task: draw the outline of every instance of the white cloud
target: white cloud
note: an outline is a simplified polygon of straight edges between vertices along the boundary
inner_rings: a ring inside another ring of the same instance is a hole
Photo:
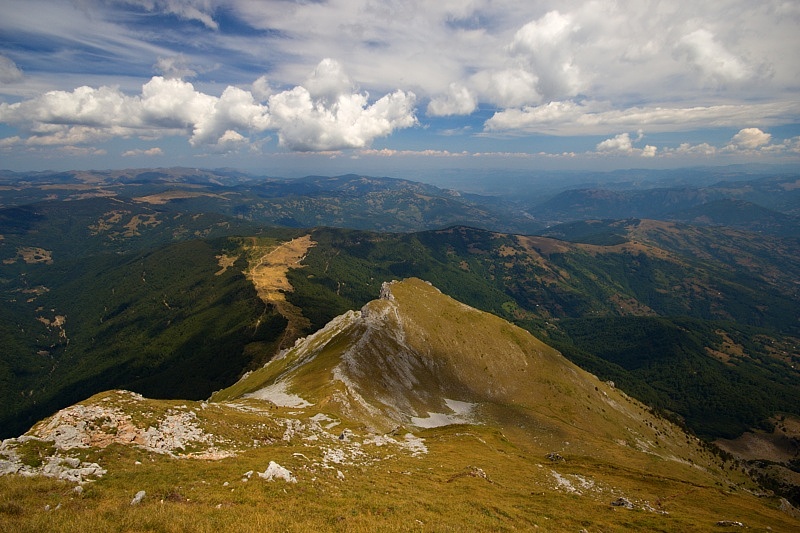
[[[744,128],[734,135],[731,141],[732,144],[744,149],[756,149],[769,144],[772,135],[764,132],[758,128]]]
[[[141,98],[134,97],[128,100],[132,103],[132,113],[122,118],[133,124],[141,122],[144,127],[181,131],[196,129],[196,125],[207,121],[209,116],[213,114],[217,99],[212,96],[196,91],[191,83],[176,79],[167,79],[156,76],[143,86]]]
[[[94,88],[83,86],[71,92],[61,91],[50,91],[37,98],[13,104],[0,104],[0,120],[12,124],[24,124],[32,121],[34,126],[47,124],[56,126],[65,125],[94,126],[111,126],[116,124],[116,118],[125,114],[124,107],[128,104],[128,100],[119,90],[109,87]]]
[[[694,31],[682,37],[676,47],[676,52],[682,56],[705,76],[718,82],[735,81],[744,79],[750,75],[749,69],[742,60],[731,53],[721,44],[709,30],[702,28]]]
[[[651,157],[655,157],[657,152],[657,147],[650,145],[646,145],[641,151],[641,156],[650,158]]]
[[[124,157],[141,156],[156,156],[163,155],[163,150],[159,147],[155,147],[148,149],[140,149],[128,150],[120,154]]]
[[[509,48],[510,52],[530,67],[530,72],[537,77],[537,91],[547,100],[554,100],[575,96],[584,86],[579,67],[576,63],[573,41],[575,34],[580,28],[569,14],[564,15],[556,11],[551,11],[540,18],[525,25],[517,31]]]
[[[508,109],[495,113],[485,124],[486,131],[506,132],[547,133],[555,135],[582,135],[607,134],[621,129],[634,130],[645,128],[652,132],[676,131],[714,127],[736,127],[743,123],[770,124],[781,124],[800,114],[800,102],[791,101],[762,104],[719,105],[687,107],[634,107],[616,110],[610,103],[593,101],[558,101],[536,106],[529,106],[518,109]]]
[[[261,75],[256,81],[252,83],[250,91],[258,102],[264,102],[274,93],[269,83],[267,76]]]
[[[186,20],[193,20],[201,23],[208,28],[218,30],[218,24],[213,18],[214,5],[219,3],[211,0],[106,0],[110,3],[128,4],[138,8],[143,8],[151,12],[157,12],[171,14]]]
[[[179,79],[196,77],[197,72],[188,66],[188,59],[182,53],[175,56],[165,57],[159,57],[155,67],[156,71],[162,74],[167,78],[175,78]]]
[[[328,58],[324,58],[316,67],[311,75],[304,81],[303,86],[312,98],[319,100],[327,104],[331,104],[337,100],[339,96],[353,91],[354,85],[338,61]]]
[[[70,146],[60,146],[57,150],[69,156],[81,157],[94,156],[101,156],[107,153],[105,149],[99,149],[92,147]]]
[[[628,153],[633,150],[632,142],[628,133],[619,134],[613,138],[604,140],[598,144],[596,148],[598,152],[621,152]]]
[[[339,64],[331,60],[324,60],[309,79],[313,92],[302,86],[271,95],[266,106],[255,101],[252,92],[228,85],[219,98],[199,91],[189,82],[156,76],[143,85],[140,96],[128,96],[113,87],[80,87],[71,92],[52,91],[33,99],[13,104],[0,104],[0,121],[18,126],[29,133],[26,144],[71,144],[86,143],[118,136],[146,136],[152,138],[167,135],[185,134],[193,146],[214,146],[224,149],[247,142],[244,135],[276,130],[282,146],[301,151],[335,150],[367,146],[376,138],[416,124],[414,93],[395,91],[370,104],[367,94],[349,92],[352,86]]]
[[[364,149],[357,151],[360,156],[395,157],[404,157],[408,156],[417,157],[465,157],[475,155],[467,152],[451,152],[447,150],[436,150],[432,149],[422,150],[397,150],[384,148],[379,150],[373,149]]]
[[[315,101],[305,87],[297,87],[270,97],[269,102],[272,124],[277,131],[281,145],[297,151],[323,151],[365,147],[375,138],[388,135],[396,129],[409,127],[417,123],[414,111],[415,94],[397,91],[380,99],[370,106],[365,94],[342,94],[328,106],[322,101]]]
[[[668,155],[693,155],[712,156],[717,153],[717,148],[707,143],[702,143],[694,145],[690,143],[682,143],[676,148],[666,148],[662,149],[662,152]]]
[[[782,0],[706,2],[691,0],[654,3],[635,0],[461,0],[377,2],[373,0],[286,1],[216,0],[37,0],[6,10],[0,20],[0,34],[26,37],[32,43],[57,44],[58,53],[46,56],[32,47],[9,49],[10,40],[0,43],[0,103],[0,119],[18,130],[10,133],[29,145],[97,141],[112,137],[184,135],[194,147],[257,146],[265,140],[264,132],[274,132],[282,145],[293,150],[329,150],[370,145],[375,139],[416,123],[413,103],[425,100],[429,116],[469,115],[493,105],[498,109],[484,125],[486,134],[521,135],[541,133],[562,136],[601,135],[610,139],[626,130],[634,148],[639,145],[633,133],[641,128],[653,133],[723,128],[758,128],[763,132],[776,125],[800,122],[800,105],[796,97],[800,66],[790,51],[800,47],[800,3]],[[727,151],[778,151],[784,145],[771,140],[753,148],[732,140]],[[682,148],[643,147],[640,155],[678,154]],[[701,143],[683,148],[695,154],[709,150]],[[325,58],[346,58],[346,73],[342,64]],[[165,39],[166,22],[176,31]],[[163,76],[147,81],[154,69]]]
[[[256,103],[250,92],[234,87],[228,86],[221,96],[213,101],[213,106],[208,109],[199,104],[194,121],[193,134],[190,140],[192,145],[210,144],[223,138],[226,134],[231,140],[231,132],[238,130],[249,132],[262,132],[270,126],[270,120],[267,107]]]
[[[449,87],[447,93],[432,99],[427,108],[427,115],[432,116],[467,115],[473,112],[477,106],[477,101],[476,97],[469,89],[462,85],[453,82]]]
[[[526,70],[518,68],[484,71],[473,76],[470,81],[476,88],[484,100],[502,107],[515,107],[540,102],[542,98],[537,87],[538,78]]]
[[[16,83],[22,81],[24,77],[22,71],[17,66],[14,61],[3,55],[0,55],[0,83],[5,84]]]
[[[233,130],[228,130],[218,139],[218,144],[234,144],[241,143],[246,141],[245,137]]]
[[[634,143],[640,142],[644,137],[643,131],[639,130],[636,139],[631,139],[630,134],[626,132],[619,134],[612,138],[603,141],[597,144],[596,149],[597,153],[606,154],[629,155],[637,155],[650,158],[655,157],[657,152],[657,147],[651,145],[647,145],[643,148],[635,148]]]

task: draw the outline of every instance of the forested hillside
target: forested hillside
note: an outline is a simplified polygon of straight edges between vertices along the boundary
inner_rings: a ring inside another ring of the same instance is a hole
[[[263,304],[245,275],[248,265],[241,237],[255,237],[274,246],[310,231],[313,245],[288,274],[292,289],[286,296],[312,326],[294,316],[291,336],[312,332],[336,315],[370,301],[383,281],[414,276],[430,281],[454,298],[516,322],[559,349],[572,360],[707,437],[734,436],[782,412],[797,413],[798,396],[800,244],[795,236],[797,177],[781,176],[703,184],[692,189],[684,178],[678,195],[661,180],[656,188],[616,182],[614,195],[576,191],[539,198],[553,207],[566,198],[581,199],[583,207],[561,212],[531,204],[532,189],[518,199],[469,195],[402,180],[351,175],[290,180],[259,178],[235,172],[188,169],[144,169],[101,172],[2,174],[0,196],[0,288],[2,295],[0,330],[7,350],[2,362],[5,431],[12,434],[41,415],[102,388],[125,387],[159,397],[202,397],[234,380],[252,365],[271,357],[279,342],[286,343],[285,320],[272,304]],[[635,219],[630,206],[664,214],[669,220]],[[608,208],[621,219],[585,218]],[[564,223],[533,231],[555,215]],[[313,230],[265,225],[319,226]]]

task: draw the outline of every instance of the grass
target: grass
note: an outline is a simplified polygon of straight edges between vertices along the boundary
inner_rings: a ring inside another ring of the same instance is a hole
[[[501,531],[522,530],[567,531],[701,531],[716,530],[717,520],[741,520],[752,530],[791,531],[798,524],[746,492],[732,494],[707,485],[691,483],[605,463],[568,457],[564,463],[552,464],[539,451],[506,439],[501,431],[475,426],[454,426],[423,432],[430,453],[420,458],[398,453],[371,466],[348,466],[311,472],[305,459],[292,454],[302,453],[312,460],[313,453],[301,442],[254,448],[236,458],[210,462],[155,457],[147,458],[135,449],[120,447],[105,450],[111,473],[77,494],[69,483],[39,478],[0,477],[0,517],[9,531],[266,531]],[[249,470],[263,471],[271,459],[295,472],[299,483],[268,482],[255,476],[243,483],[242,475]],[[590,479],[594,487],[577,494],[558,489],[553,472],[569,480]],[[615,508],[609,503],[621,495],[636,503],[637,509]],[[138,489],[148,494],[139,506],[129,505]],[[485,472],[486,478],[469,475],[474,466]],[[338,479],[336,469],[343,472],[344,480]]]
[[[429,452],[415,456],[398,446],[369,444],[370,434],[353,423],[319,407],[300,409],[282,408],[251,400],[236,401],[260,412],[213,403],[197,411],[203,428],[225,439],[228,448],[237,450],[237,456],[214,461],[176,458],[125,445],[73,450],[81,460],[100,463],[109,473],[77,492],[73,483],[38,477],[0,476],[0,528],[4,531],[298,531],[506,531],[529,530],[556,531],[721,531],[715,524],[720,520],[740,520],[752,531],[793,531],[799,522],[779,512],[773,499],[756,497],[742,475],[735,479],[740,485],[721,485],[716,474],[707,470],[715,460],[699,447],[684,454],[700,467],[664,460],[607,442],[590,454],[579,454],[580,442],[561,451],[565,461],[551,461],[545,456],[564,435],[546,433],[531,427],[520,427],[525,420],[503,406],[494,407],[507,417],[488,425],[455,425],[419,431]],[[267,481],[247,472],[263,472],[271,460],[291,470],[298,482]],[[335,425],[323,432],[309,430],[310,417],[323,411]],[[307,427],[286,438],[288,419],[300,421]],[[634,509],[614,507],[611,502],[622,496],[636,505]],[[347,427],[356,445],[344,443],[335,436]],[[338,462],[327,458],[334,449],[351,450]],[[141,504],[132,507],[131,500],[140,489],[147,493]],[[143,409],[161,401],[145,400],[146,404],[129,404],[130,409]],[[166,412],[173,402],[159,409],[153,405],[149,410]],[[88,401],[104,402],[102,394]]]

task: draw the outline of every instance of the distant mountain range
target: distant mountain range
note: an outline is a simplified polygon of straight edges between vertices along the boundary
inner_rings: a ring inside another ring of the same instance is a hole
[[[542,203],[530,203],[528,210],[536,213],[536,219],[540,221],[551,220],[558,222],[571,220],[637,218],[664,219],[703,225],[722,225],[756,232],[795,237],[800,236],[800,181],[795,174],[775,177],[768,177],[740,182],[725,182],[703,187],[683,187],[622,190],[595,188],[574,189],[562,192]]]

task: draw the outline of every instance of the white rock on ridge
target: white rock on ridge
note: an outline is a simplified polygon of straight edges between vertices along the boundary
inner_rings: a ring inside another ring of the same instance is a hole
[[[258,472],[259,477],[268,481],[273,481],[276,479],[282,479],[287,482],[292,483],[297,483],[296,479],[289,470],[274,462],[271,460],[267,468],[264,473]]]
[[[36,427],[31,431],[34,438],[53,441],[56,448],[60,450],[71,450],[77,448],[97,447],[104,448],[111,444],[133,444],[152,452],[171,455],[182,454],[188,445],[207,449],[187,455],[199,458],[216,459],[230,456],[232,453],[216,449],[214,436],[203,431],[196,413],[184,407],[171,409],[157,422],[157,427],[151,426],[143,428],[134,424],[131,416],[118,407],[114,406],[76,404],[60,411],[43,424]],[[132,405],[145,400],[142,396],[126,391],[116,391],[117,396]]]
[[[146,494],[145,490],[141,490],[136,493],[136,494],[132,500],[130,505],[138,505],[144,498]]]
[[[44,459],[40,465],[36,466],[25,464],[15,448],[29,441],[46,442],[36,437],[28,436],[22,436],[18,438],[7,439],[0,443],[0,475],[16,474],[29,477],[39,475],[68,481],[81,484],[103,476],[107,471],[96,463],[83,462],[75,457],[64,456],[57,453]]]

